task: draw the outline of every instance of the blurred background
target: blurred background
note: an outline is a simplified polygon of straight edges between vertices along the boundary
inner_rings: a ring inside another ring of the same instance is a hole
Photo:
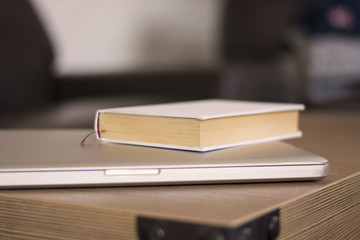
[[[275,0],[271,1],[257,0],[250,1],[236,0],[30,0],[1,0],[0,8],[0,128],[92,128],[96,109],[135,105],[212,98],[305,103],[308,109],[360,112],[360,0]]]

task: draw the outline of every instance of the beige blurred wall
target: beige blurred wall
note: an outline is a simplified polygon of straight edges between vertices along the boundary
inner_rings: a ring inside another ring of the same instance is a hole
[[[219,58],[218,48],[219,40],[219,21],[222,9],[222,1],[213,0],[83,0],[30,0],[39,14],[50,36],[56,55],[54,66],[55,73],[60,76],[150,71],[159,71],[193,69],[208,69],[217,65]]]

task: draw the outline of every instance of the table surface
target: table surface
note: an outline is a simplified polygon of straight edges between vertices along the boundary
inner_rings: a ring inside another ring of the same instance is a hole
[[[314,112],[309,111],[301,114],[300,127],[303,131],[303,138],[286,141],[294,145],[327,158],[330,163],[330,175],[322,180],[305,182],[267,183],[255,183],[200,185],[166,186],[126,187],[85,188],[69,189],[14,190],[0,190],[0,197],[35,200],[40,202],[64,204],[75,206],[82,206],[109,211],[119,211],[132,212],[146,216],[156,216],[165,218],[225,226],[235,226],[265,213],[276,208],[280,208],[290,202],[310,194],[317,190],[334,184],[350,176],[359,174],[360,168],[360,114],[356,113]]]

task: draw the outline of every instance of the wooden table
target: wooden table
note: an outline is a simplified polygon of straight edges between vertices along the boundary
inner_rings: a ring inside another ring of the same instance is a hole
[[[202,185],[141,187],[123,187],[27,190],[0,190],[0,239],[139,239],[138,230],[140,220],[152,220],[159,224],[153,229],[145,229],[153,234],[155,239],[188,239],[199,235],[203,239],[229,240],[234,239],[253,239],[261,235],[258,239],[272,239],[266,234],[260,234],[257,229],[248,229],[247,225],[279,210],[280,214],[280,234],[278,239],[360,239],[360,114],[324,112],[314,112],[308,111],[301,114],[301,125],[304,135],[301,139],[287,141],[292,144],[327,158],[330,163],[330,176],[319,181],[301,182]],[[225,235],[224,230],[231,231],[230,235]],[[170,225],[171,231],[167,229]]]

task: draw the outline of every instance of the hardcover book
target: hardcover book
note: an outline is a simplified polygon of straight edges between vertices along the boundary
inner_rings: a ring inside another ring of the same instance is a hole
[[[96,111],[95,128],[98,139],[107,142],[130,144],[176,149],[198,151],[202,152],[230,147],[292,138],[302,136],[299,127],[299,111],[304,110],[304,104],[276,103],[230,100],[209,99],[205,100],[128,107],[105,109]]]

